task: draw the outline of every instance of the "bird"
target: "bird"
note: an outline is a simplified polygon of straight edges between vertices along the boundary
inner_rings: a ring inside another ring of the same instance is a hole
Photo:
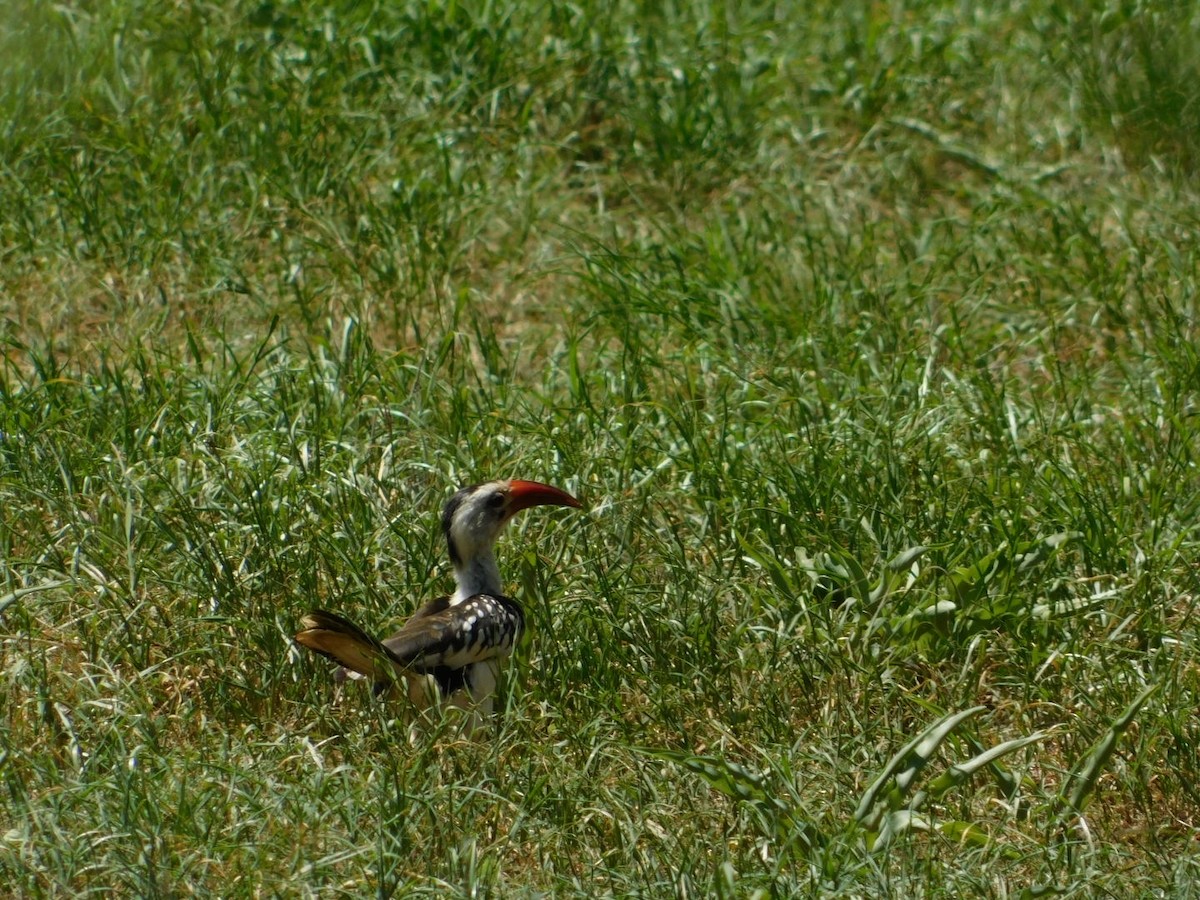
[[[548,505],[581,508],[581,502],[563,490],[540,482],[514,479],[489,481],[460,488],[444,506],[441,522],[457,586],[453,594],[432,600],[416,611],[395,634],[380,641],[340,614],[314,609],[301,618],[302,630],[295,635],[296,643],[340,664],[339,676],[370,679],[376,696],[383,694],[401,676],[408,682],[408,695],[418,708],[434,705],[455,705],[470,712],[465,731],[472,732],[492,713],[500,662],[512,653],[525,627],[523,607],[505,594],[493,547],[498,537],[516,514],[531,507]]]

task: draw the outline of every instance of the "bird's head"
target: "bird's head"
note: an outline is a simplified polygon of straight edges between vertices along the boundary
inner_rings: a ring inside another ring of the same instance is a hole
[[[580,507],[581,503],[565,491],[542,483],[514,479],[493,481],[462,488],[450,498],[444,509],[442,523],[452,561],[458,578],[460,595],[469,596],[474,593],[500,590],[499,577],[492,554],[494,543],[506,524],[519,512],[533,506],[550,505]]]

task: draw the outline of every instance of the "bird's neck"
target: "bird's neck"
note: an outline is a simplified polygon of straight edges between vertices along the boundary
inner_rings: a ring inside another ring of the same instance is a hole
[[[499,569],[493,553],[489,551],[465,560],[455,568],[455,576],[457,587],[452,601],[456,603],[478,594],[502,595],[502,584]]]

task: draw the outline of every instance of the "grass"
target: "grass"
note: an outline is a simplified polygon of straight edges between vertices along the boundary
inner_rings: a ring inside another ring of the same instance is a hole
[[[801,10],[774,4],[191,3],[107,0],[88,4],[8,3],[0,15],[0,786],[0,881],[13,896],[1040,896],[1194,896],[1198,885],[1197,390],[1195,63],[1186,28],[1153,3],[1104,12],[1088,4],[821,4]],[[292,646],[300,614],[319,603],[383,632],[449,582],[437,513],[455,485],[502,474],[553,482],[583,498],[587,511],[529,515],[504,540],[500,562],[534,632],[506,672],[501,716],[488,740],[465,744],[448,729],[409,744],[403,704],[331,687],[327,665]]]

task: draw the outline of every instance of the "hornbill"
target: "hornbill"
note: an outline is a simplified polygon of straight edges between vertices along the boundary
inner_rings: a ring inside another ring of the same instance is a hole
[[[524,613],[519,604],[502,593],[502,582],[493,550],[498,535],[517,512],[539,505],[581,507],[578,500],[558,488],[532,481],[500,480],[464,487],[452,496],[443,510],[442,525],[455,575],[456,589],[452,595],[432,600],[413,614],[395,635],[380,641],[341,616],[317,609],[302,618],[303,629],[294,638],[300,644],[341,664],[340,676],[363,677],[372,680],[376,694],[382,693],[399,675],[408,679],[410,697],[419,707],[438,699],[475,711],[467,730],[472,730],[480,715],[490,715],[500,660],[511,654],[524,628]]]

